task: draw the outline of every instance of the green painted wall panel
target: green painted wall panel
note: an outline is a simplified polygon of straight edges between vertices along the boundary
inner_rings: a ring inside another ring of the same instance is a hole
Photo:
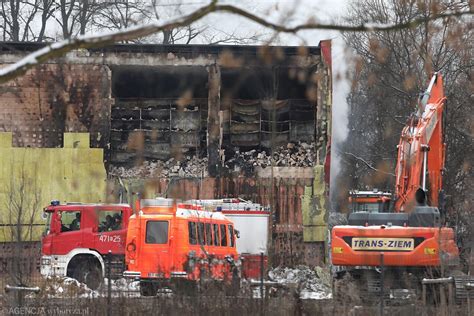
[[[30,216],[35,224],[45,224],[41,218],[42,208],[54,199],[64,202],[70,201],[91,202],[100,202],[105,201],[106,187],[106,173],[103,161],[103,149],[97,148],[89,148],[89,133],[64,133],[64,148],[19,148],[11,146],[12,133],[0,133],[0,241],[11,241],[11,228],[4,224],[10,224],[17,214],[21,214],[21,223],[28,225]],[[34,226],[33,236],[27,235],[25,239],[39,240],[44,227]],[[11,206],[21,200],[23,201],[22,208]]]
[[[302,199],[302,203],[303,223],[304,226],[321,225],[325,225],[327,218],[327,191],[326,185],[324,181],[324,166],[318,165],[314,167],[314,179],[312,187],[305,187],[304,195]]]
[[[304,242],[322,242],[326,241],[327,235],[327,226],[325,225],[320,225],[316,226],[304,226],[303,231],[303,238]]]

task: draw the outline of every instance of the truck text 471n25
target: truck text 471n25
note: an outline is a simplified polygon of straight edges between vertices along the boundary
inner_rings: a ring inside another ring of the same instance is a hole
[[[454,289],[455,296],[459,301],[465,299],[469,292],[466,288],[466,284],[473,284],[472,280],[459,269],[459,251],[456,244],[453,229],[442,224],[444,208],[444,193],[442,189],[442,173],[444,172],[445,150],[442,121],[446,99],[444,95],[442,77],[438,72],[432,76],[426,91],[420,98],[417,112],[412,115],[402,132],[398,149],[396,172],[395,199],[391,202],[391,194],[375,191],[351,191],[350,196],[352,211],[348,218],[348,225],[333,226],[331,237],[331,259],[336,271],[336,288],[342,296],[349,280],[337,281],[348,274],[358,288],[361,294],[370,294],[366,297],[376,297],[382,287],[389,287],[392,294],[410,289],[420,294],[422,283],[450,282]]]
[[[53,201],[44,211],[48,219],[47,227],[42,243],[41,273],[46,276],[68,276],[87,284],[90,288],[95,289],[101,285],[108,264],[111,263],[111,277],[121,277],[125,269],[125,258],[127,234],[133,233],[129,224],[130,218],[134,213],[133,209],[127,204],[87,204],[75,203],[61,204],[57,201]],[[260,273],[260,256],[263,252],[266,266],[269,211],[258,204],[238,199],[219,199],[217,200],[195,200],[179,203],[187,207],[200,208],[208,210],[217,217],[223,214],[231,220],[236,230],[241,232],[241,236],[236,242],[236,249],[242,259],[241,275],[245,278],[257,278]],[[152,199],[142,205],[150,204],[152,200],[158,203],[164,199]],[[167,243],[173,243],[174,237],[169,239]],[[140,206],[135,213],[140,214]],[[110,254],[110,259],[105,257]]]

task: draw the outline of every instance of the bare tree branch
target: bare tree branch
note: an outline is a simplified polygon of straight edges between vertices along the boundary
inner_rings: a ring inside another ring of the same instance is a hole
[[[213,12],[225,12],[241,16],[277,32],[290,33],[295,33],[302,30],[312,30],[319,29],[343,31],[361,32],[387,31],[408,28],[412,28],[431,21],[447,18],[458,17],[473,15],[474,11],[452,11],[435,14],[396,24],[379,24],[363,23],[355,26],[318,23],[307,23],[291,27],[286,26],[273,23],[237,7],[230,5],[219,5],[216,0],[200,8],[185,16],[173,19],[167,22],[155,23],[134,27],[120,31],[93,36],[79,36],[73,39],[69,39],[49,45],[29,55],[16,63],[0,69],[0,83],[3,83],[25,73],[29,69],[38,64],[53,58],[62,56],[72,50],[82,48],[84,49],[101,47],[122,41],[128,41],[181,27],[185,27],[194,22],[199,20]]]
[[[395,175],[394,173],[386,172],[382,170],[376,168],[372,166],[372,165],[362,158],[357,156],[352,153],[348,152],[340,152],[346,155],[350,156],[362,162],[369,168],[377,172],[379,172],[385,174],[390,175],[394,177],[395,177]]]

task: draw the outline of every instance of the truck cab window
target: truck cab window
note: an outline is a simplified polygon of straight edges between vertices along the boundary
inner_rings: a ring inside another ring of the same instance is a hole
[[[188,227],[189,239],[189,243],[192,245],[196,245],[197,243],[196,222],[188,222]]]
[[[100,210],[98,213],[98,231],[101,232],[114,231],[122,229],[122,215],[123,215],[121,210]]]
[[[206,236],[206,245],[212,245],[212,237],[211,224],[207,223],[205,224]]]
[[[168,228],[169,224],[168,221],[148,221],[146,225],[146,243],[151,244],[166,244],[168,241]]]
[[[220,226],[221,242],[221,246],[227,246],[227,229],[225,224],[221,224]]]
[[[229,230],[230,246],[233,247],[234,247],[234,230],[232,225],[228,225]]]
[[[62,212],[61,213],[61,232],[66,232],[79,230],[80,229],[81,217],[81,212],[79,211],[64,211]]]
[[[204,223],[198,223],[198,238],[200,246],[205,244],[204,229]]]
[[[214,246],[219,246],[220,239],[219,238],[219,225],[217,224],[213,224],[213,229],[214,241],[213,239],[214,243]]]

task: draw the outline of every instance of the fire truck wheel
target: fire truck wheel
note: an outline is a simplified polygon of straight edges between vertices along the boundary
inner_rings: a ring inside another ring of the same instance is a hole
[[[180,278],[173,280],[172,284],[171,284],[173,292],[179,295],[190,296],[196,296],[198,293],[198,285],[196,281],[189,280],[185,279],[178,279]]]
[[[152,282],[142,281],[140,281],[140,292],[141,296],[154,296],[157,294],[158,288],[156,284]]]
[[[72,273],[72,277],[82,283],[86,284],[89,288],[93,290],[97,290],[100,286],[102,282],[102,275],[100,266],[96,259],[83,259],[81,260],[75,260],[79,262],[75,262]]]

